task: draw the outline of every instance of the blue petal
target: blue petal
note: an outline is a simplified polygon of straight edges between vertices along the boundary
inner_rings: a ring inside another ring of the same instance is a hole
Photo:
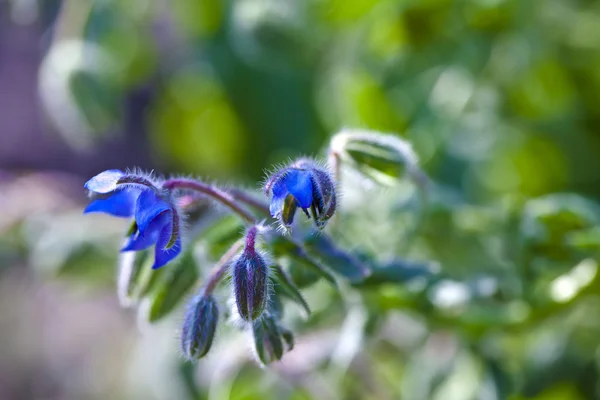
[[[270,212],[271,216],[276,217],[281,213],[288,191],[285,179],[286,174],[280,174],[273,184],[271,189],[273,194],[270,204]]]
[[[155,249],[155,261],[152,267],[153,269],[157,269],[163,266],[168,263],[176,257],[181,251],[181,238],[182,237],[178,236],[174,245],[168,249],[165,249],[171,238],[172,230],[172,223],[167,223],[163,228],[160,233]]]
[[[84,187],[89,190],[93,192],[100,193],[108,193],[116,189],[118,180],[126,174],[119,170],[114,170],[108,170],[101,173],[95,176],[85,183]]]
[[[159,215],[165,212],[171,213],[172,212],[170,204],[163,200],[152,190],[145,190],[138,196],[135,214],[135,218],[138,228],[141,233],[145,233],[145,232],[153,220]]]
[[[272,187],[273,196],[275,197],[286,196],[288,192],[286,181],[287,173],[285,173],[280,176],[274,183]]]
[[[279,216],[282,211],[286,196],[288,195],[285,191],[284,193],[280,195],[276,195],[274,194],[271,200],[270,205],[270,210],[271,216],[275,217]]]
[[[313,199],[313,188],[311,180],[311,172],[304,170],[297,170],[291,169],[286,175],[284,179],[289,193],[292,194],[297,201],[297,203],[301,208],[306,209],[311,206]]]
[[[125,189],[116,192],[109,197],[94,200],[85,208],[84,213],[103,212],[118,217],[130,217],[134,216],[136,200],[140,193],[140,191],[136,189]]]
[[[159,239],[160,234],[164,227],[170,225],[171,215],[164,211],[162,214],[152,220],[152,221],[144,233],[140,231],[130,236],[128,243],[121,249],[122,252],[129,251],[137,251],[145,249],[157,243]]]
[[[271,191],[275,191],[274,185],[275,185],[280,182],[282,177],[286,174],[286,170],[279,170],[270,177],[269,177],[264,186],[265,195],[266,194],[268,194],[270,190]],[[286,190],[284,185],[282,189]]]
[[[121,252],[134,251],[140,251],[152,246],[157,240],[157,235],[143,235],[139,234],[132,234],[129,239],[126,245],[120,250]]]

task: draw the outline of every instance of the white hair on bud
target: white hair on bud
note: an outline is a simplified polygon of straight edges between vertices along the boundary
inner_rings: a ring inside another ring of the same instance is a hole
[[[157,175],[154,170],[146,171],[138,167],[131,167],[133,168],[128,168],[124,171],[126,175],[130,175],[140,177],[145,179],[152,183],[156,188],[159,188],[161,184],[164,179],[164,177]]]
[[[381,146],[385,146],[395,150],[403,157],[405,162],[408,167],[416,167],[419,161],[417,155],[414,151],[411,144],[407,141],[391,133],[387,133],[362,129],[343,128],[332,137],[330,144],[331,150],[337,153],[343,154],[348,143],[352,141],[368,141]]]

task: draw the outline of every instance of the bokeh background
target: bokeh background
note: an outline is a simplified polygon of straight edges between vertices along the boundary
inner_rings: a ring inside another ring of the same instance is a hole
[[[596,277],[600,243],[597,203],[600,198],[600,2],[591,0],[0,0],[0,399],[8,399],[378,399],[600,399],[600,286]],[[302,154],[322,154],[332,134],[344,127],[371,129],[400,135],[412,143],[424,169],[438,187],[428,223],[409,252],[393,238],[407,227],[381,215],[401,192],[360,186],[348,190],[346,209],[360,216],[348,222],[348,231],[371,252],[435,261],[454,279],[424,302],[400,286],[379,287],[364,296],[366,306],[341,309],[319,287],[306,290],[317,317],[302,326],[298,348],[272,369],[260,370],[252,361],[245,339],[231,331],[196,369],[182,361],[177,349],[178,315],[153,326],[137,322],[135,313],[120,308],[114,291],[116,252],[124,224],[102,217],[83,217],[84,181],[104,169],[136,167],[168,173],[192,174],[257,189],[265,168]],[[497,291],[494,301],[472,311],[458,281],[481,277],[479,291]],[[503,246],[512,239],[521,239],[512,253]],[[431,314],[432,303],[443,311]]]

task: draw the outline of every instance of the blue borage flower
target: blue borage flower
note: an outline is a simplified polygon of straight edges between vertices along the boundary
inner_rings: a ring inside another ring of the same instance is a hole
[[[91,193],[93,199],[83,213],[102,212],[118,217],[134,217],[134,222],[127,242],[121,251],[139,251],[155,245],[155,261],[152,268],[157,269],[172,261],[181,251],[180,217],[176,208],[168,199],[167,194],[158,189],[157,185],[147,178],[138,174],[127,174],[119,170],[108,170],[97,175],[88,181],[85,186]]]
[[[330,173],[312,160],[303,158],[276,172],[269,177],[264,186],[264,191],[267,196],[271,193],[270,211],[271,215],[279,220],[284,230],[288,230],[293,221],[297,208],[301,208],[308,217],[312,217],[317,229],[323,229],[336,210],[337,202],[335,185]]]

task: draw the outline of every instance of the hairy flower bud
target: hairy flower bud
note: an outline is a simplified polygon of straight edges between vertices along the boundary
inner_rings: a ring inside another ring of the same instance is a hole
[[[246,321],[253,321],[260,317],[266,307],[269,293],[269,268],[263,256],[256,251],[255,246],[255,240],[258,228],[253,226],[247,233],[245,246],[240,256],[233,262],[232,269],[232,278],[233,282],[236,307],[241,318]]]
[[[379,183],[386,184],[392,184],[406,172],[411,179],[419,184],[424,177],[418,166],[418,159],[410,144],[397,136],[364,130],[351,130],[345,129],[334,136],[331,141],[331,151],[339,157],[348,165],[367,177]]]
[[[287,230],[292,224],[297,208],[301,208],[307,216],[312,217],[318,229],[323,229],[328,221],[334,214],[337,206],[336,189],[334,181],[329,171],[310,159],[301,159],[286,167],[276,172],[267,179],[264,188],[266,194],[271,193],[270,211],[272,216],[280,220],[281,226]]]
[[[183,354],[190,360],[195,360],[200,358],[207,354],[212,344],[218,321],[219,313],[218,307],[215,299],[211,296],[203,293],[194,297],[188,306],[181,335],[181,346]]]
[[[261,363],[265,365],[281,359],[283,355],[284,349],[282,334],[273,316],[266,312],[262,317],[253,322],[253,336],[256,355]]]

